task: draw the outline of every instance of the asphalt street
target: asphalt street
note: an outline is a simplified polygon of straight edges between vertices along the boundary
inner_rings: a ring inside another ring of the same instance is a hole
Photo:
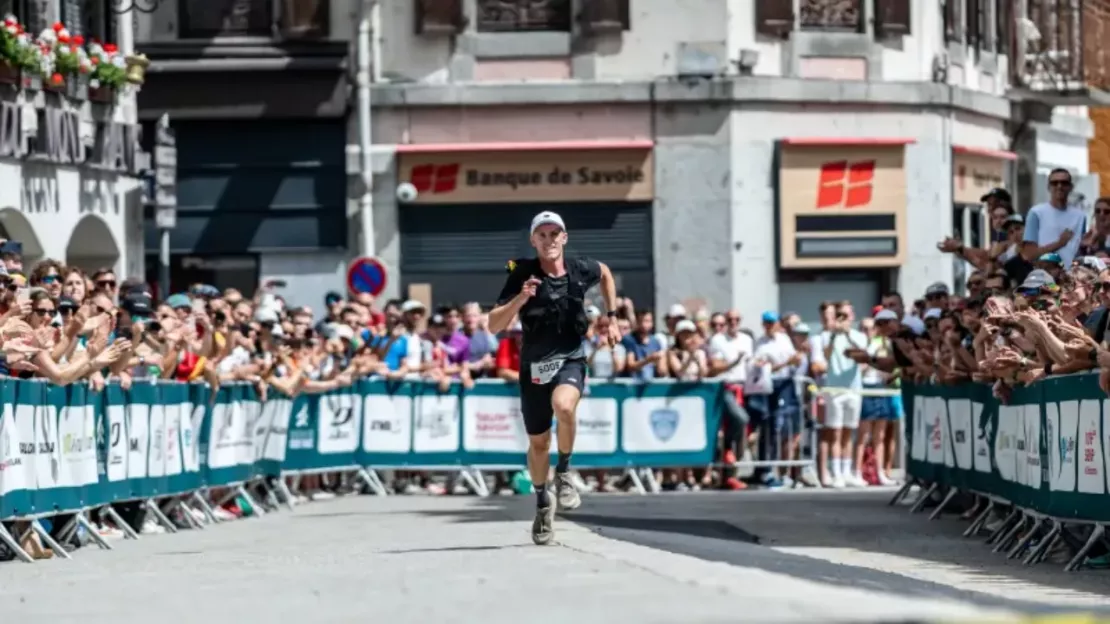
[[[113,551],[80,549],[71,561],[0,564],[0,612],[5,622],[144,622],[165,618],[178,622],[480,622],[484,623],[723,622],[1008,621],[1013,615],[1076,610],[1110,612],[1110,573],[1086,571],[1067,575],[1049,563],[1029,569],[992,554],[982,544],[959,537],[964,525],[953,518],[934,521],[886,505],[888,492],[775,492],[589,496],[582,509],[557,519],[556,545],[538,548],[530,543],[528,528],[534,502],[531,497],[348,497],[175,535],[145,536],[138,542],[115,542]]]

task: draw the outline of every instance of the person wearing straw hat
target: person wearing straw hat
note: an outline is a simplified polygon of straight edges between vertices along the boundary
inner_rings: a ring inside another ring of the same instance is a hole
[[[530,226],[530,241],[537,255],[508,262],[508,277],[494,309],[489,312],[489,330],[496,333],[506,329],[518,315],[523,329],[519,383],[522,415],[529,439],[528,464],[537,497],[537,511],[532,527],[532,541],[538,545],[550,544],[554,536],[553,523],[555,507],[548,491],[549,458],[553,416],[558,422],[558,462],[555,469],[555,485],[559,507],[568,510],[580,507],[581,500],[569,474],[569,462],[573,448],[576,428],[575,413],[586,382],[587,368],[583,342],[589,327],[585,298],[588,290],[599,283],[608,315],[616,316],[616,284],[607,266],[593,259],[564,257],[568,236],[563,219],[555,212],[545,211],[535,216]],[[610,323],[607,338],[612,346],[621,340],[615,323]]]

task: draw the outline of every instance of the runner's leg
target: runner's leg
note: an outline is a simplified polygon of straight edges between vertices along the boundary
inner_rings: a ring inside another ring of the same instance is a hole
[[[552,394],[551,405],[558,424],[557,433],[558,461],[556,467],[556,488],[559,507],[564,510],[572,510],[581,506],[581,498],[569,474],[569,464],[573,451],[576,434],[576,413],[578,404],[581,398],[586,376],[585,362],[571,360],[565,364],[556,377],[554,390]]]
[[[528,466],[536,494],[537,506],[536,514],[532,527],[532,539],[536,545],[547,545],[553,538],[554,506],[548,491],[547,480],[550,464],[549,458],[551,441],[552,405],[552,393],[553,385],[534,385],[528,380],[522,378],[520,383],[521,409],[526,431],[529,435]]]

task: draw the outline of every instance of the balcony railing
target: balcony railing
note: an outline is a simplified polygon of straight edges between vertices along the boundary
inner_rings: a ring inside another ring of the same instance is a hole
[[[863,0],[801,0],[799,7],[800,27],[804,30],[824,30],[854,32],[860,32],[863,28]]]
[[[1091,87],[1102,90],[1110,89],[1110,0],[1028,0],[1025,14],[1016,13],[1009,49],[1011,57],[1011,81],[1015,86],[1038,92],[1071,93]]]
[[[477,0],[477,27],[479,31],[484,32],[554,31],[559,32],[568,32],[571,28],[572,17],[570,0]]]

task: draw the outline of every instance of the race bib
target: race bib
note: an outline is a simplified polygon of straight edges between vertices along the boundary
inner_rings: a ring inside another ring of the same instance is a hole
[[[564,364],[566,360],[565,358],[547,360],[534,363],[530,365],[531,377],[531,383],[538,385],[543,385],[550,384]]]

